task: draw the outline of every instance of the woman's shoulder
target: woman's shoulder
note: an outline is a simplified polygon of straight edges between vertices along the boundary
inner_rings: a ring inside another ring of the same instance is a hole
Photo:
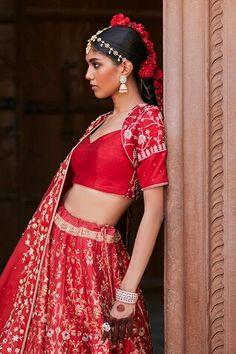
[[[128,139],[129,142],[133,141],[134,142],[137,140],[139,135],[143,135],[154,136],[162,134],[164,135],[164,131],[165,129],[162,114],[158,106],[147,104],[147,103],[136,106],[132,113],[125,121],[123,125],[123,136],[125,141]]]
[[[163,116],[161,111],[158,106],[145,103],[145,104],[140,105],[136,111],[135,109],[132,119],[135,123],[136,127],[144,126],[148,125],[153,124],[158,126],[163,125]]]
[[[164,126],[162,113],[158,107],[158,106],[153,105],[145,103],[137,105],[134,109],[133,109],[131,114],[128,115],[125,120],[123,126],[123,130],[128,131],[127,135],[131,135],[136,133],[142,128],[148,127],[152,126],[153,128],[156,127],[162,127]]]
[[[159,119],[163,119],[162,113],[159,107],[155,105],[147,104],[147,103],[142,106],[141,107],[141,116],[144,117],[148,117],[155,116],[159,118]]]

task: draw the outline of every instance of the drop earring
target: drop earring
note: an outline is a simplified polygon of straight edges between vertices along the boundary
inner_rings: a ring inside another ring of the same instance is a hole
[[[128,87],[127,89],[126,83],[127,79],[126,76],[122,75],[120,77],[120,82],[119,93],[127,93],[128,91]]]

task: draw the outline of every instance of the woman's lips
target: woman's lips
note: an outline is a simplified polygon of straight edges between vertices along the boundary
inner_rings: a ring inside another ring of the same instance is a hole
[[[98,86],[96,85],[91,85],[91,89],[94,90],[98,88]]]

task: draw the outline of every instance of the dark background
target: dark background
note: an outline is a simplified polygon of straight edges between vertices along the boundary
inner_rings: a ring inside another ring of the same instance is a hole
[[[49,0],[26,1],[0,0],[0,219],[1,233],[0,242],[1,258],[0,267],[3,267],[40,200],[59,164],[76,143],[90,122],[99,114],[111,110],[111,100],[98,100],[93,96],[85,79],[86,65],[84,58],[87,39],[98,30],[107,26],[114,13],[123,12],[133,20],[145,24],[155,44],[159,59],[159,65],[162,66],[162,1],[152,0],[145,1],[91,0],[84,1],[72,0]],[[144,292],[151,317],[156,353],[161,354],[163,344],[163,231],[159,234],[156,246],[142,282]],[[131,210],[131,247],[142,212],[142,199]]]

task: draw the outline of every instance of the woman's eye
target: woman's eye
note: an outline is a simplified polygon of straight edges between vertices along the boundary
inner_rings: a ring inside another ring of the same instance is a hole
[[[100,67],[100,64],[98,63],[93,63],[94,68],[96,68],[96,69]]]

